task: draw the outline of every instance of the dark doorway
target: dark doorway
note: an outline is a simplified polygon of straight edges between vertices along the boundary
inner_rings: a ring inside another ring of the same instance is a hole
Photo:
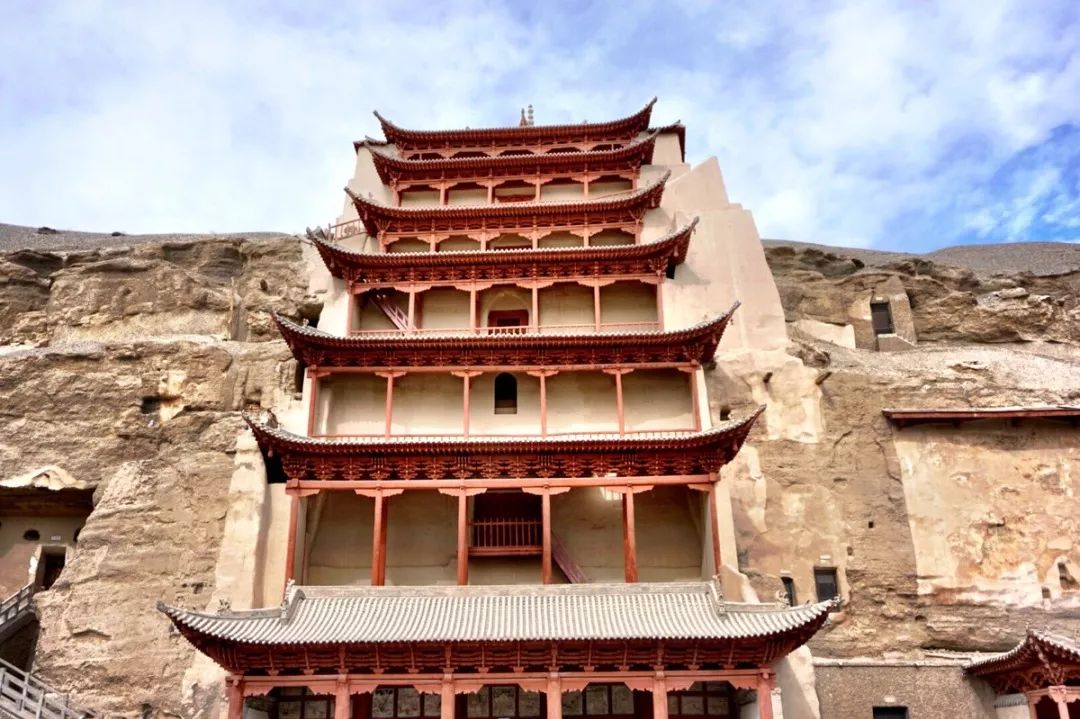
[[[890,304],[887,302],[872,302],[870,306],[871,312],[872,327],[875,335],[890,334],[894,334],[894,327]]]
[[[43,568],[40,574],[40,589],[47,590],[51,588],[58,579],[65,565],[66,552],[62,550],[57,551],[47,550],[43,553],[42,560]]]
[[[518,400],[518,390],[516,377],[509,373],[500,373],[494,379],[494,414],[517,414]]]

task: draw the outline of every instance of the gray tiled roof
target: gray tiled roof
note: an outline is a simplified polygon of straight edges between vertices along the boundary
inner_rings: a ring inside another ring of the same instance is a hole
[[[714,582],[440,587],[293,587],[285,604],[280,609],[243,611],[213,615],[158,605],[178,625],[207,636],[242,643],[267,644],[571,640],[680,639],[736,639],[778,635],[822,620],[832,604],[828,602],[792,607],[776,604],[748,604],[723,601]]]
[[[1024,638],[1016,647],[1003,653],[991,655],[971,661],[965,668],[969,671],[988,668],[992,665],[1000,663],[1007,663],[1011,660],[1019,658],[1025,651],[1035,653],[1035,645],[1040,644],[1047,645],[1062,654],[1080,663],[1080,642],[1075,638],[1070,639],[1047,631],[1030,629]]]

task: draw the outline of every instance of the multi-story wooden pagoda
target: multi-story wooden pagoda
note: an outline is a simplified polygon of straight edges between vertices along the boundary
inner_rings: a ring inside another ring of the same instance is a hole
[[[673,326],[665,320],[664,284],[681,271],[697,220],[661,208],[670,167],[682,164],[683,126],[650,129],[651,103],[630,117],[607,123],[440,131],[407,131],[380,117],[386,140],[357,142],[357,175],[347,188],[348,208],[336,226],[309,234],[336,285],[317,327],[274,318],[305,374],[306,417],[289,427],[249,417],[272,482],[284,482],[292,499],[283,569],[287,592],[280,608],[207,613],[164,607],[181,634],[228,671],[229,715],[238,719],[248,711],[283,719],[539,718],[731,719],[756,692],[758,717],[772,717],[773,662],[807,641],[828,618],[829,602],[795,606],[726,602],[720,587],[721,543],[715,496],[719,470],[736,455],[760,412],[712,421],[703,377],[736,307],[696,324]]]

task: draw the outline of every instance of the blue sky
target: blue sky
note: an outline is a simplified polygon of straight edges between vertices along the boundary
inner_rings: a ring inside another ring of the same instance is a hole
[[[343,204],[341,189],[352,169],[351,140],[379,132],[372,109],[410,127],[483,126],[516,122],[520,106],[532,102],[541,123],[608,119],[632,112],[656,94],[655,121],[687,123],[689,160],[718,156],[732,198],[753,211],[763,237],[911,251],[975,242],[1080,239],[1080,4],[1073,0],[985,0],[936,4],[911,0],[723,3],[667,0],[660,2],[339,2],[315,8],[304,2],[60,2],[7,0],[0,13],[0,222],[123,232],[296,230],[332,220]]]

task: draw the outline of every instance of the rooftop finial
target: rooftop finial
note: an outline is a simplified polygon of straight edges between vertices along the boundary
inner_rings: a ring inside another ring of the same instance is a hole
[[[531,103],[527,107],[527,125],[532,127],[535,123],[534,118],[534,109]]]
[[[528,125],[528,121],[526,117],[525,110],[526,109],[522,108],[519,122],[519,126],[524,127]]]

